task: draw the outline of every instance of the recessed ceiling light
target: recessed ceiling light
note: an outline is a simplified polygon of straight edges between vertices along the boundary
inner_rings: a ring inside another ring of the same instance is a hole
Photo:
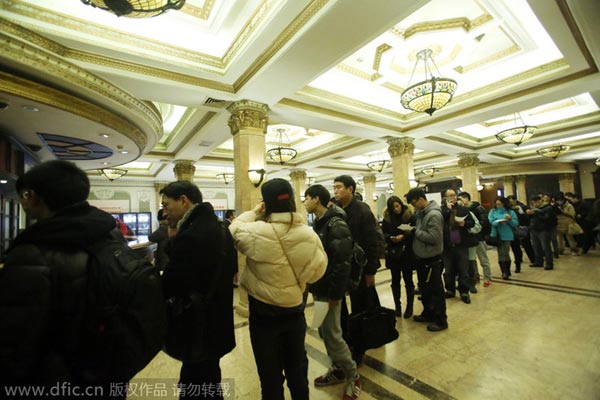
[[[104,138],[109,138],[110,136],[110,135],[106,133],[102,133],[98,135]]]
[[[128,154],[128,151],[126,150],[121,150],[120,153],[123,154]]]
[[[103,165],[109,165],[109,163],[107,162],[103,162]]]
[[[39,108],[35,107],[36,106],[25,105],[21,108],[26,111],[37,112],[39,111]]]

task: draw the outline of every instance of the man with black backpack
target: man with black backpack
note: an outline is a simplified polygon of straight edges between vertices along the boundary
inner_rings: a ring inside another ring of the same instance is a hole
[[[350,292],[350,296],[353,313],[358,313],[367,309],[369,305],[377,300],[368,297],[376,295],[375,284],[375,274],[380,265],[380,259],[383,255],[381,250],[386,248],[381,230],[372,212],[367,204],[357,200],[355,197],[356,183],[350,175],[342,175],[334,178],[334,198],[347,214],[347,222],[353,238],[364,250],[367,260],[359,286],[355,290]],[[365,350],[354,344],[352,351],[354,359],[359,366],[362,362]],[[342,306],[342,329],[347,329],[348,310],[344,299]]]
[[[23,208],[29,217],[37,221],[16,237],[8,253],[4,268],[0,272],[0,397],[17,398],[39,398],[125,399],[126,383],[153,358],[162,346],[166,325],[160,281],[152,266],[133,254],[116,228],[113,216],[86,203],[90,187],[88,176],[72,162],[53,160],[33,167],[16,181],[16,188]]]
[[[309,290],[313,295],[316,301],[327,301],[329,305],[329,310],[319,330],[331,362],[331,366],[325,375],[317,377],[314,381],[315,386],[320,387],[346,382],[343,399],[356,399],[359,395],[361,386],[355,362],[352,358],[350,350],[342,336],[341,319],[341,299],[345,296],[350,271],[353,246],[352,236],[345,220],[346,214],[341,208],[335,205],[327,208],[330,199],[330,195],[326,188],[321,185],[311,185],[305,192],[305,205],[307,212],[315,214],[316,218],[313,228],[320,238],[328,257],[328,265],[324,276],[318,281],[310,286]]]
[[[233,289],[232,282],[237,255],[230,232],[218,220],[211,205],[202,201],[202,195],[197,186],[187,181],[176,181],[169,184],[161,190],[163,211],[170,228],[176,228],[176,234],[170,238],[169,261],[163,273],[164,291],[169,305],[181,305],[182,316],[173,315],[177,310],[175,306],[170,308],[169,330],[165,351],[183,362],[180,373],[180,399],[201,398],[222,399],[220,358],[231,351],[235,346],[233,319]],[[209,391],[193,390],[200,387],[213,387],[215,392]]]

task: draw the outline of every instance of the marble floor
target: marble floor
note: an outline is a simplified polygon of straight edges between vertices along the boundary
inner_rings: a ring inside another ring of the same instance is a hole
[[[522,274],[513,274],[511,281],[501,281],[495,250],[489,251],[494,281],[490,287],[478,286],[479,293],[471,295],[472,304],[464,304],[458,297],[447,301],[449,329],[438,333],[427,332],[426,325],[411,320],[397,319],[399,339],[381,348],[368,351],[364,364],[359,369],[364,387],[360,399],[545,399],[600,399],[600,248],[581,256],[563,255],[556,261],[553,272],[524,265]],[[247,319],[235,315],[237,347],[220,361],[231,399],[260,399],[260,389],[249,338]],[[325,349],[316,331],[308,329],[306,347],[309,359],[309,375],[311,399],[341,399],[342,385],[316,389],[311,381],[327,369],[328,363]],[[177,381],[180,364],[163,353],[159,354],[133,381],[139,385],[144,382],[172,384]],[[382,304],[392,308],[389,271],[382,269],[377,275],[377,285]],[[170,391],[155,398],[177,398]],[[306,310],[307,321],[311,321],[313,309],[309,306]],[[128,399],[153,397],[132,393]],[[415,302],[415,313],[421,313],[421,302]],[[286,399],[290,398],[286,388]]]

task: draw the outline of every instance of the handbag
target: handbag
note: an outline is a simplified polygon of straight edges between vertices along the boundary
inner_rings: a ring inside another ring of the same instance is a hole
[[[487,245],[496,247],[499,245],[500,241],[499,237],[497,235],[495,236],[491,236],[490,234],[486,234],[488,235],[485,235],[485,241]]]
[[[567,235],[579,235],[584,233],[583,229],[581,227],[578,223],[575,222],[568,225]]]
[[[515,229],[514,231],[516,238],[520,239],[524,239],[528,237],[529,235],[529,230],[528,226],[520,225],[518,225]]]
[[[347,324],[347,333],[348,343],[354,347],[366,350],[380,347],[395,340],[400,336],[396,328],[396,320],[395,311],[381,306],[374,286],[368,289],[368,306],[366,310],[357,313],[353,313],[348,317]]]

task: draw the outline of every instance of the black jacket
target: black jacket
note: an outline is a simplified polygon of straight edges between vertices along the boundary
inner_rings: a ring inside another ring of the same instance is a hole
[[[112,216],[84,202],[62,210],[52,217],[41,220],[24,230],[14,241],[8,253],[5,266],[0,272],[0,382],[19,382],[23,384],[45,384],[58,381],[81,381],[76,364],[80,346],[81,326],[86,309],[87,255],[83,248],[107,236],[117,226]]]
[[[488,218],[488,212],[479,202],[473,201],[469,204],[468,208],[476,217],[482,227],[481,231],[476,234],[471,234],[476,238],[478,242],[485,240],[485,235],[491,233],[491,225]]]
[[[468,233],[468,230],[473,227],[475,223],[467,208],[460,205],[455,205],[453,209],[448,209],[444,204],[441,208],[444,221],[444,250],[448,249],[453,246],[451,243],[450,237],[451,235],[451,231],[458,231],[460,235],[460,243],[453,245],[455,246],[470,247],[478,245],[478,239],[476,235],[472,235]],[[466,215],[465,224],[461,227],[454,222],[453,217],[458,214],[459,215]]]
[[[354,198],[344,209],[348,217],[347,221],[354,240],[362,247],[365,252],[367,260],[367,264],[363,270],[363,274],[374,275],[380,266],[380,261],[378,253],[378,244],[379,236],[377,232],[378,224],[372,212],[367,204]]]
[[[161,271],[164,270],[165,266],[167,265],[169,260],[167,252],[168,243],[169,239],[168,234],[168,226],[164,223],[160,223],[158,228],[148,236],[148,240],[152,242],[157,243],[157,248],[156,248],[154,265]]]
[[[413,235],[405,235],[403,240],[396,243],[391,240],[391,237],[403,234],[403,231],[397,228],[401,224],[405,224],[416,225],[416,215],[406,206],[404,206],[401,214],[397,215],[392,211],[386,209],[383,214],[382,228],[386,244],[386,265],[389,269],[393,263],[409,264],[413,262],[412,245]]]
[[[557,219],[556,212],[552,205],[544,203],[540,208],[534,209],[534,214],[530,216],[530,230],[537,231],[549,231],[556,227],[557,223]]]
[[[235,347],[235,342],[233,320],[233,286],[232,281],[234,264],[237,259],[237,253],[234,247],[232,238],[228,229],[224,228],[210,207],[204,204],[198,204],[181,226],[176,236],[169,240],[169,262],[164,271],[163,279],[165,298],[170,298],[174,296],[186,296],[194,292],[207,294],[216,272],[221,269],[220,274],[216,282],[216,287],[209,311],[209,320],[211,324],[208,337],[208,346],[211,350],[213,356],[220,357],[229,352]],[[225,232],[225,243],[223,243],[222,232]]]
[[[311,285],[309,289],[311,293],[320,298],[325,298],[333,300],[341,300],[343,297],[347,288],[351,265],[350,266],[353,247],[353,240],[348,226],[345,221],[346,217],[345,212],[339,207],[331,206],[323,216],[314,222],[313,228],[320,238],[328,257],[328,263],[326,272],[320,280]]]

